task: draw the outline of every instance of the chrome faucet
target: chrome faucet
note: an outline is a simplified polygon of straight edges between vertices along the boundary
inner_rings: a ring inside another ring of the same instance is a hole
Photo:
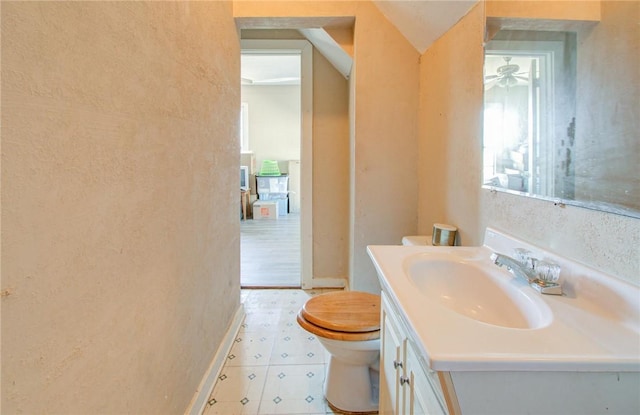
[[[491,256],[491,260],[500,267],[504,266],[515,276],[525,280],[529,283],[534,282],[537,278],[535,273],[533,267],[529,267],[528,264],[524,264],[517,260],[508,256],[503,254],[493,253]]]
[[[491,260],[500,267],[506,267],[508,271],[518,278],[525,280],[531,287],[543,294],[562,295],[562,288],[560,284],[556,282],[559,275],[559,268],[557,265],[538,260],[529,256],[527,251],[522,261],[520,261],[503,254],[492,253]],[[550,268],[555,268],[556,272],[550,272]],[[519,250],[521,255],[524,250]]]

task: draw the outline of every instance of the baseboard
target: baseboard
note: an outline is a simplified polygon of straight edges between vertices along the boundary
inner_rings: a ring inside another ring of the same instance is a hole
[[[344,278],[314,278],[312,281],[313,288],[345,288],[348,280]]]
[[[189,406],[185,412],[185,415],[201,415],[204,410],[210,395],[215,385],[216,380],[220,374],[226,359],[233,345],[235,339],[243,321],[245,314],[243,305],[241,303],[221,343],[195,394]]]

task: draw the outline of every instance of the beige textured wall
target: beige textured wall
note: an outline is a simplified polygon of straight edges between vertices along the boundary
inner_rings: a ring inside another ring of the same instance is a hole
[[[353,261],[350,278],[350,285],[353,289],[374,292],[380,289],[375,270],[366,252],[366,246],[373,244],[400,244],[403,235],[411,234],[417,226],[417,196],[418,190],[417,165],[418,109],[419,54],[395,27],[391,25],[371,2],[360,2],[355,29],[355,61],[358,69],[355,81],[355,135],[353,141],[355,174],[353,229],[354,242],[351,253]]]
[[[314,49],[313,106],[313,230],[314,278],[348,278],[349,260],[349,125],[348,103],[349,97],[348,82],[319,51]]]
[[[239,48],[230,3],[116,2],[2,2],[2,290],[10,295],[2,296],[2,413],[183,413],[212,358],[239,303],[239,217],[236,179],[238,166],[237,111],[239,104]]]
[[[420,127],[418,175],[419,179],[419,222],[418,229],[420,234],[431,235],[433,223],[449,223],[457,226],[461,245],[478,244],[481,232],[478,222],[478,213],[480,209],[479,190],[481,179],[481,120],[483,59],[482,33],[484,28],[483,5],[478,4],[456,25],[430,47],[422,56],[420,68]]]
[[[256,155],[256,166],[259,170],[264,160],[300,160],[301,134],[301,89],[299,85],[257,86],[244,85],[241,88],[241,100],[248,103],[249,135],[249,149]]]
[[[289,2],[285,1],[243,1],[234,3],[234,16],[244,19],[249,18],[270,20],[274,17],[281,18],[280,22],[297,23],[306,18],[355,16],[354,49],[354,64],[358,69],[353,81],[354,96],[350,97],[353,106],[351,147],[352,155],[351,216],[349,220],[350,243],[349,252],[351,262],[349,276],[351,289],[379,292],[379,285],[374,268],[365,250],[368,244],[399,244],[403,235],[415,232],[417,221],[417,126],[419,54],[390,22],[378,10],[373,3],[366,1]],[[314,250],[314,256],[321,254]]]
[[[419,231],[428,233],[432,222],[441,219],[459,226],[462,234],[462,243],[468,245],[481,244],[485,226],[496,227],[540,246],[550,248],[562,254],[636,284],[640,284],[640,249],[640,220],[627,217],[573,207],[559,208],[549,202],[503,193],[493,194],[480,188],[482,80],[482,46],[484,18],[481,3],[423,55],[421,66],[421,118],[420,151],[421,155]],[[429,206],[433,199],[445,201],[443,206]],[[426,171],[436,174],[438,170],[447,172],[433,178]],[[425,76],[438,78],[438,83],[425,80]],[[434,163],[428,170],[424,169],[423,163]],[[433,181],[439,183],[435,190],[431,190]],[[447,88],[456,88],[456,93],[450,93]],[[460,61],[465,71],[459,72]],[[456,122],[461,124],[456,127],[452,126]]]
[[[532,1],[512,0],[486,0],[486,16],[496,16],[508,18],[549,19],[565,19],[587,21],[595,21],[599,20],[600,14],[600,1],[586,0],[566,0],[562,1],[554,0],[536,0]]]

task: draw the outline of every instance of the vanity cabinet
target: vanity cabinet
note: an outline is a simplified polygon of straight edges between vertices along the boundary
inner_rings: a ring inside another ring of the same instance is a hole
[[[382,290],[381,327],[380,412],[384,414],[437,414],[460,415],[513,414],[640,414],[640,357],[637,352],[640,341],[640,289],[634,286],[487,227],[484,246],[477,247],[371,246],[367,248],[378,273]],[[494,252],[511,252],[516,248],[527,249],[561,266],[566,295],[542,295],[504,270],[497,268],[491,257]],[[476,312],[493,310],[488,321],[481,319],[482,315],[466,314],[466,306],[482,304]],[[492,283],[476,285],[478,275]],[[482,270],[483,274],[472,274],[469,267]],[[518,312],[525,320],[510,320]]]
[[[406,326],[395,309],[383,292],[382,296],[381,321],[381,356],[379,414],[415,414],[444,415],[449,413],[446,409],[446,402],[438,374],[428,368],[417,350]]]
[[[379,413],[389,415],[409,414],[416,415],[423,414],[434,415],[538,413],[597,414],[605,413],[625,414],[640,413],[640,401],[637,397],[637,392],[640,388],[640,374],[636,372],[525,371],[432,371],[416,343],[416,336],[394,302],[382,291]],[[568,395],[581,399],[567,399]]]

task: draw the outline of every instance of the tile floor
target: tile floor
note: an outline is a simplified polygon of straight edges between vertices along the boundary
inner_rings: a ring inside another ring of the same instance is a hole
[[[307,299],[328,290],[272,289],[258,290],[243,289],[241,295],[246,317],[202,415],[270,414],[335,414],[328,406],[323,394],[323,385],[325,374],[325,365],[328,360],[326,352],[315,336],[301,329],[295,320],[298,311]]]

